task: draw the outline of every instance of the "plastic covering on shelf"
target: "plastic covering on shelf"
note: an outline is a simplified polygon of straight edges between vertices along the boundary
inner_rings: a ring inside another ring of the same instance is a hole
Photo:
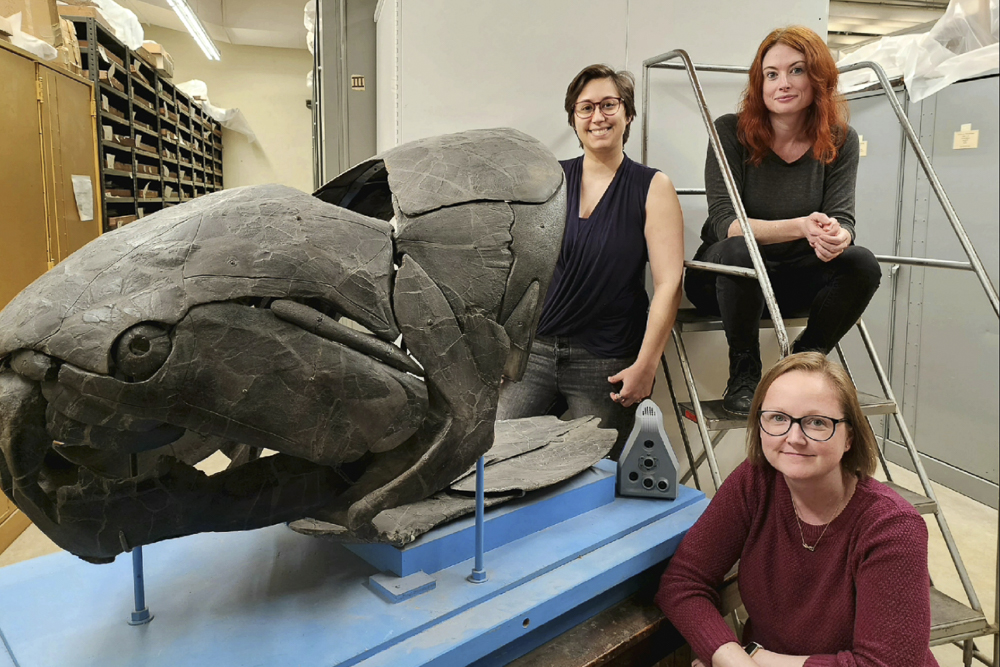
[[[998,0],[951,0],[945,13],[927,33],[889,36],[853,51],[836,64],[842,66],[863,61],[873,61],[881,65],[890,79],[901,76],[912,101],[917,102],[957,81],[995,70],[1000,66],[1000,48],[998,44]],[[840,90],[845,93],[865,88],[877,82],[875,74],[869,70],[845,73],[840,80]]]
[[[249,143],[253,144],[257,142],[256,136],[242,112],[237,108],[226,109],[217,107],[211,104],[207,92],[207,84],[200,80],[196,79],[176,84],[176,88],[199,102],[203,111],[210,117],[228,129],[238,132],[247,136]]]
[[[29,34],[21,31],[22,16],[20,11],[7,18],[12,30],[11,41],[12,44],[44,60],[49,61],[55,60],[58,55],[57,50],[52,46],[44,41]]]

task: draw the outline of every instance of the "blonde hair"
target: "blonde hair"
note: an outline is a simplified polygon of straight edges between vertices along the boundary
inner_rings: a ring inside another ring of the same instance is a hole
[[[763,453],[758,418],[763,401],[770,387],[777,378],[792,371],[802,371],[821,375],[829,381],[835,391],[844,414],[842,427],[850,428],[851,446],[841,460],[841,466],[845,471],[856,474],[861,480],[870,476],[876,471],[878,451],[874,434],[858,400],[857,391],[850,377],[842,366],[831,361],[823,354],[816,352],[805,352],[791,355],[779,361],[767,371],[760,382],[754,395],[747,424],[747,457],[754,465],[769,465]]]

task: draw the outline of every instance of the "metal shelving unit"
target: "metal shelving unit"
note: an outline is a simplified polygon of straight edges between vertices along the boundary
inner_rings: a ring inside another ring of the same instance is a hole
[[[219,123],[208,117],[196,102],[176,88],[170,79],[159,76],[152,67],[121,42],[96,19],[82,17],[68,17],[74,25],[80,46],[83,71],[95,84],[95,114],[99,134],[101,201],[105,232],[159,210],[223,189],[222,133]]]

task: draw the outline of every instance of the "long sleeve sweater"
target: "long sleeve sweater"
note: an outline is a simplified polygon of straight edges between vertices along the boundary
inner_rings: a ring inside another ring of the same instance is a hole
[[[755,466],[746,461],[728,477],[701,518],[688,532],[662,577],[656,602],[706,664],[722,644],[738,640],[718,611],[719,597],[716,591],[728,571],[739,560],[739,588],[749,618],[742,640],[759,642],[765,649],[784,654],[809,656],[805,667],[937,667],[929,648],[930,611],[926,524],[916,510],[889,488],[873,479],[860,480],[851,501],[831,523],[813,553],[803,548],[790,493],[782,475],[769,466]],[[802,523],[805,542],[815,545],[824,527]]]
[[[772,152],[768,153],[758,167],[748,162],[751,153],[737,138],[738,115],[728,114],[717,118],[715,124],[726,159],[749,218],[768,220],[792,219],[819,211],[833,218],[855,238],[855,195],[859,153],[859,139],[855,130],[850,128],[835,160],[830,165],[817,161],[809,151],[793,163],[787,163]],[[696,260],[707,246],[726,239],[730,225],[737,217],[714,153],[710,145],[705,165],[705,181],[708,204],[708,216],[701,233],[703,245],[696,255]],[[812,252],[805,239],[775,245],[771,252]]]

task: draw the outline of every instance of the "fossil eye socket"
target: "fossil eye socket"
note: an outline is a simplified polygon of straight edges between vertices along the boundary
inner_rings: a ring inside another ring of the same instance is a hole
[[[163,366],[170,354],[172,347],[168,328],[161,324],[153,322],[145,322],[132,326],[120,336],[112,351],[117,374],[129,381],[144,381],[149,379]]]

